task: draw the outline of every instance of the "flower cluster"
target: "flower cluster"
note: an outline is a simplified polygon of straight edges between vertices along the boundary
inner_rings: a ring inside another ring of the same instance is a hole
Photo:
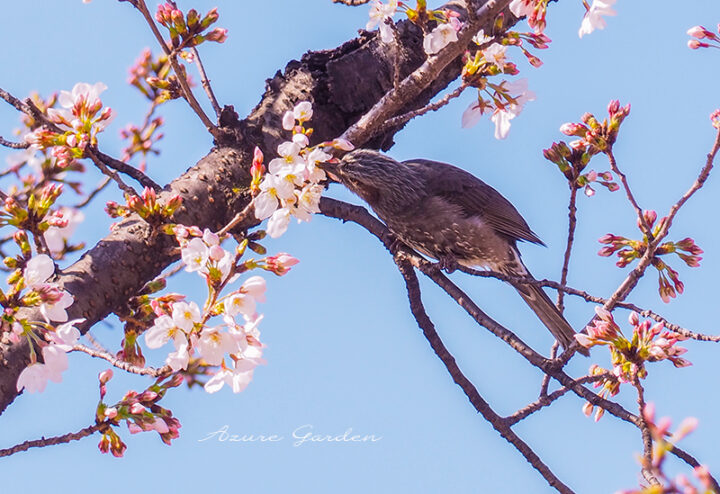
[[[426,0],[418,0],[416,8],[411,8],[404,3],[397,0],[389,0],[387,5],[380,0],[374,0],[369,13],[369,19],[366,25],[366,30],[371,30],[378,26],[381,39],[384,43],[392,43],[393,36],[392,18],[399,9],[405,13],[410,21],[420,26],[425,30],[428,22],[435,21],[436,25],[430,32],[426,32],[423,43],[423,48],[426,54],[432,55],[437,53],[452,42],[458,41],[457,33],[462,27],[462,23],[459,19],[459,13],[449,9],[428,10]]]
[[[533,30],[538,34],[542,34],[546,26],[546,13],[549,0],[513,0],[508,7],[516,17],[527,17],[528,23]],[[592,32],[596,29],[605,29],[606,23],[602,16],[613,16],[617,14],[611,7],[615,4],[616,0],[593,0],[591,6],[584,0],[583,1],[586,11],[579,30],[579,37]]]
[[[204,278],[208,287],[208,298],[202,310],[195,302],[186,302],[183,296],[170,294],[154,299],[144,297],[137,300],[141,305],[136,312],[141,315],[151,311],[154,319],[144,338],[148,348],[159,348],[172,341],[175,350],[166,357],[166,364],[175,372],[191,373],[192,361],[200,361],[204,367],[220,367],[215,372],[206,369],[202,372],[211,376],[204,386],[207,392],[214,393],[228,383],[234,392],[241,392],[251,381],[256,366],[264,363],[258,326],[263,317],[256,312],[257,303],[265,301],[266,280],[256,275],[246,279],[239,288],[224,296],[219,297],[224,288],[238,279],[241,274],[253,269],[263,269],[282,276],[299,261],[286,253],[259,260],[239,261],[248,246],[257,252],[264,252],[264,248],[255,242],[263,237],[260,231],[250,235],[242,241],[234,253],[225,250],[221,245],[221,238],[210,230],[201,231],[197,228],[175,225],[172,230],[180,246],[181,256],[187,272],[196,272]],[[210,327],[209,320],[219,316],[223,322]]]
[[[462,127],[466,128],[474,126],[486,112],[492,112],[491,119],[495,126],[495,139],[505,139],[509,133],[512,120],[521,113],[526,102],[535,100],[535,93],[527,89],[527,79],[521,79],[514,82],[503,81],[499,84],[487,83],[484,89],[490,96],[490,100],[485,100],[479,91],[477,101],[472,102],[464,112],[462,118]]]
[[[631,382],[635,379],[645,378],[648,374],[644,363],[665,360],[671,361],[675,367],[685,367],[692,364],[681,356],[688,350],[675,345],[684,339],[680,334],[665,330],[662,323],[653,324],[647,320],[641,322],[637,313],[632,312],[629,317],[629,322],[633,329],[633,333],[630,339],[626,338],[615,321],[613,315],[602,307],[596,307],[597,317],[586,328],[587,334],[579,333],[574,336],[583,347],[588,348],[599,345],[607,345],[610,350],[613,369],[609,372],[596,365],[592,365],[588,373],[592,376],[607,374],[594,383],[594,387],[603,387],[598,395],[604,398],[614,396],[618,393],[621,384]],[[589,402],[583,406],[583,412],[589,416],[595,407]],[[596,422],[603,415],[604,409],[598,408],[595,417]]]
[[[158,81],[162,81],[168,79],[171,67],[167,57],[164,53],[155,58],[149,48],[145,48],[129,69],[129,76],[127,80],[129,84],[137,89],[149,100],[153,102],[160,102],[169,98],[163,97],[160,91],[153,82]]]
[[[196,46],[206,41],[211,41],[222,43],[227,39],[227,29],[217,27],[208,32],[209,27],[218,20],[219,16],[216,8],[211,9],[204,17],[200,17],[199,13],[194,9],[189,10],[186,16],[177,7],[174,2],[168,2],[159,5],[154,18],[169,30],[172,46],[175,50]]]
[[[127,217],[134,213],[137,214],[150,225],[157,226],[167,223],[174,213],[182,205],[182,198],[177,194],[171,197],[163,204],[157,200],[157,194],[154,189],[146,187],[140,196],[125,196],[127,205],[123,206],[113,201],[107,202],[105,210],[112,218]]]
[[[675,444],[691,433],[697,428],[698,420],[692,416],[683,420],[675,432],[671,434],[670,429],[672,423],[669,417],[664,417],[656,420],[654,403],[647,403],[642,411],[643,417],[650,431],[653,442],[651,465],[646,465],[644,457],[640,457],[643,468],[650,470],[661,483],[659,484],[638,489],[618,491],[618,494],[696,494],[715,492],[709,472],[706,466],[700,465],[694,468],[693,474],[702,488],[697,488],[685,474],[679,474],[673,480],[664,471],[664,461],[668,453],[673,449]]]
[[[391,25],[393,16],[394,16],[398,8],[398,0],[389,0],[387,4],[383,4],[382,0],[376,0],[372,3],[369,15],[369,20],[366,25],[366,30],[372,30],[376,27],[379,27],[380,37],[384,43],[391,43],[393,40],[393,34]]]
[[[11,196],[7,196],[0,211],[0,225],[10,225],[15,227],[19,230],[31,232],[36,237],[36,241],[53,227],[64,228],[67,224],[67,220],[59,210],[55,211],[50,210],[61,194],[63,189],[62,184],[49,183],[40,189],[29,192],[29,196],[24,200]]]
[[[292,139],[279,145],[277,151],[279,157],[270,161],[267,173],[257,187],[260,193],[254,198],[255,215],[260,221],[269,218],[267,233],[274,238],[281,236],[287,229],[292,215],[300,221],[309,221],[314,213],[319,212],[319,202],[323,189],[320,182],[326,179],[325,172],[316,165],[332,159],[332,155],[323,150],[324,146],[348,151],[354,149],[350,143],[341,139],[322,143],[316,146],[308,147],[312,129],[305,128],[305,123],[311,119],[313,112],[310,102],[301,102],[296,105],[293,110],[286,112],[283,119],[283,129],[293,132]],[[253,165],[257,177],[262,170],[262,153],[256,153]]]
[[[656,247],[651,263],[659,272],[659,293],[663,301],[667,303],[678,294],[684,293],[684,284],[679,280],[678,273],[663,261],[660,256],[674,253],[690,267],[698,267],[703,250],[697,246],[692,238],[686,238],[677,242],[665,242]],[[645,233],[642,240],[632,240],[624,237],[611,234],[607,234],[600,238],[599,242],[606,245],[597,254],[607,257],[616,254],[619,259],[615,264],[619,267],[625,267],[634,260],[642,257],[647,250],[649,241]],[[662,217],[656,226],[657,215],[656,211],[643,211],[643,217],[655,237],[663,226],[666,219]],[[642,225],[638,219],[638,227],[643,230]]]
[[[720,48],[720,37],[716,34],[708,30],[704,27],[699,25],[691,28],[686,33],[693,38],[689,40],[687,44],[690,49],[707,48],[709,47]],[[718,24],[718,31],[720,34],[720,24]],[[706,41],[699,41],[704,40]]]
[[[130,391],[118,402],[111,407],[103,402],[106,392],[106,385],[113,375],[112,370],[108,370],[99,373],[100,391],[100,400],[96,412],[96,420],[98,424],[107,424],[111,426],[104,430],[98,446],[101,452],[106,453],[110,452],[116,457],[122,457],[127,447],[112,427],[117,427],[124,420],[131,434],[146,431],[156,431],[160,436],[163,442],[170,445],[172,440],[179,437],[180,422],[172,416],[172,412],[158,405],[159,401],[163,398],[168,389],[179,386],[183,381],[183,377],[177,374],[165,379],[159,379],[147,389],[141,393]]]
[[[37,128],[25,136],[25,141],[37,149],[45,149],[52,148],[52,154],[57,160],[57,165],[61,167],[68,167],[75,159],[84,157],[86,148],[97,144],[97,134],[103,130],[110,122],[114,115],[112,110],[108,107],[103,108],[100,93],[108,88],[102,82],[92,85],[85,83],[77,83],[70,92],[66,91],[61,91],[58,101],[63,109],[47,108],[47,120],[56,126],[57,131],[43,126]]]
[[[621,125],[625,118],[629,115],[631,107],[630,104],[622,107],[616,99],[609,103],[607,110],[608,110],[609,118],[599,122],[595,116],[587,112],[581,117],[582,123],[565,123],[560,127],[560,131],[564,134],[570,136],[578,137],[578,139],[568,144],[575,149],[580,149],[592,156],[610,150],[616,139]]]
[[[53,328],[49,325],[47,334],[51,341],[43,346],[41,351],[44,363],[36,362],[31,364],[21,372],[16,385],[18,391],[26,390],[31,393],[44,391],[48,380],[59,383],[62,379],[62,373],[69,367],[67,354],[76,343],[80,335],[79,330],[73,326],[82,322],[86,319],[75,319]],[[57,309],[64,309],[62,306]]]
[[[26,389],[30,392],[44,391],[48,380],[60,383],[62,372],[68,368],[67,352],[71,350],[81,333],[74,327],[85,319],[69,320],[66,310],[74,301],[72,295],[55,283],[47,280],[54,275],[55,267],[51,258],[44,253],[28,259],[5,258],[5,265],[16,270],[8,277],[9,291],[0,293],[0,301],[5,308],[2,323],[2,331],[10,342],[17,343],[24,338],[41,348],[42,362],[38,362],[36,353],[31,349],[31,364],[22,371],[17,382],[18,391]],[[18,309],[24,307],[37,307],[45,321],[30,321],[16,316]],[[17,232],[15,237],[24,255],[30,256],[30,247],[23,232]],[[52,322],[66,323],[55,327]]]
[[[546,159],[557,165],[559,169],[567,179],[570,186],[576,189],[584,189],[584,192],[589,198],[595,194],[595,189],[591,186],[596,183],[606,188],[611,192],[619,190],[619,185],[613,181],[613,176],[610,171],[600,172],[592,170],[586,172],[585,170],[591,158],[591,156],[586,147],[572,148],[562,141],[552,143],[550,148],[543,150],[543,154]]]
[[[510,11],[517,17],[527,17],[529,26],[534,29],[535,33],[542,34],[546,26],[546,11],[549,0],[513,0],[509,6]]]

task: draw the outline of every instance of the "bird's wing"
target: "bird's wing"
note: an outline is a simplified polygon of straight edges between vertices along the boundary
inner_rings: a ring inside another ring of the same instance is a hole
[[[515,207],[497,191],[473,175],[457,167],[444,163],[422,159],[413,159],[402,163],[412,167],[421,167],[428,178],[427,185],[429,195],[437,195],[460,207],[468,217],[477,216],[497,232],[514,240],[524,240],[534,243],[545,245],[532,231]]]

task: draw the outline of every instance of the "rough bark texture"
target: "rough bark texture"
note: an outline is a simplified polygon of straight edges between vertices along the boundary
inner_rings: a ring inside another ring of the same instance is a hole
[[[239,120],[232,107],[226,107],[221,118],[224,133],[207,156],[166,187],[160,197],[180,193],[185,203],[174,219],[179,223],[217,230],[248,204],[249,167],[254,147],[259,146],[267,156],[271,156],[279,143],[287,139],[281,124],[282,115],[296,103],[305,99],[313,102],[313,143],[330,140],[340,135],[393,87],[395,61],[394,51],[381,43],[374,33],[364,33],[335,49],[308,53],[299,61],[290,61],[285,70],[267,81],[266,90],[258,106],[243,120]],[[119,223],[113,232],[84,254],[81,259],[58,275],[58,282],[74,295],[75,302],[68,311],[70,318],[85,318],[83,332],[119,308],[147,282],[155,277],[174,260],[170,248],[177,246],[168,235],[154,235],[142,220],[132,217]],[[0,414],[15,398],[17,377],[30,360],[27,343],[15,345],[0,342]],[[397,62],[402,79],[424,62],[421,30],[409,22],[399,23],[399,58]],[[460,75],[461,61],[457,58],[403,111],[409,111],[423,106],[436,94]],[[387,149],[391,146],[396,127],[366,142],[353,143],[358,146]],[[246,228],[252,225],[241,225],[237,228]]]

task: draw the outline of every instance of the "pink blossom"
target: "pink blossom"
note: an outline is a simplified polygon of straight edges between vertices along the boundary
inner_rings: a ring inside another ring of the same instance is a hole
[[[289,225],[291,213],[288,208],[282,208],[273,213],[268,223],[267,232],[271,238],[277,238],[283,235],[287,229]]]
[[[581,25],[579,32],[579,37],[582,39],[583,35],[592,33],[596,29],[604,29],[606,26],[606,22],[602,16],[613,16],[617,13],[610,7],[615,4],[616,0],[593,0],[593,2],[583,19]]]
[[[449,44],[458,40],[457,31],[450,23],[443,23],[435,27],[432,32],[426,35],[423,42],[423,47],[426,54],[431,55],[438,53]]]
[[[185,270],[189,272],[200,271],[205,270],[209,255],[209,250],[206,244],[200,238],[194,237],[183,247],[181,249],[181,257],[186,266]]]
[[[398,0],[389,0],[387,5],[383,4],[381,0],[375,0],[369,13],[370,18],[366,25],[366,30],[371,30],[378,26],[379,28],[381,40],[385,43],[389,43],[393,41],[393,35],[392,28],[388,25],[386,21],[392,18],[396,12],[398,5]]]
[[[265,258],[267,269],[277,275],[281,276],[287,273],[293,265],[294,266],[300,261],[287,253],[280,253],[276,255]]]
[[[174,325],[186,332],[190,332],[193,328],[195,324],[201,322],[202,314],[198,306],[195,302],[185,303],[187,302],[175,302],[172,307],[172,320]]]

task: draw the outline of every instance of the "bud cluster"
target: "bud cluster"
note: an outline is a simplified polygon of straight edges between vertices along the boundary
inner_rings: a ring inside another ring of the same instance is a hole
[[[690,49],[694,49],[713,47],[720,48],[720,37],[716,34],[708,30],[702,26],[698,25],[691,28],[686,33],[694,39],[688,40],[687,44]],[[720,34],[720,24],[718,24],[717,29]],[[704,40],[706,41],[699,41]]]
[[[96,423],[101,424],[107,424],[111,426],[104,430],[98,446],[101,452],[106,453],[110,452],[116,457],[122,457],[127,447],[112,427],[120,426],[121,421],[125,421],[129,431],[133,434],[144,431],[156,431],[164,443],[170,445],[172,440],[179,437],[180,422],[173,415],[171,411],[158,405],[159,401],[163,398],[168,389],[179,386],[183,381],[183,376],[176,374],[165,379],[161,378],[140,394],[131,390],[118,402],[111,407],[103,402],[106,392],[106,385],[113,375],[112,370],[107,370],[99,373],[100,391],[100,401],[96,410]]]
[[[51,149],[52,155],[56,158],[58,166],[62,168],[69,166],[76,159],[85,157],[86,147],[97,145],[97,134],[103,130],[110,122],[114,115],[110,107],[103,108],[99,95],[107,88],[102,82],[92,85],[85,83],[77,83],[71,91],[61,91],[58,101],[62,109],[49,107],[46,111],[47,120],[56,126],[52,129],[41,125],[25,136],[25,141],[36,149]]]
[[[211,9],[205,16],[201,17],[195,9],[190,9],[186,15],[178,8],[175,2],[169,1],[159,5],[155,17],[159,23],[167,28],[170,34],[172,47],[176,50],[196,46],[206,41],[223,42],[227,39],[227,29],[216,27],[208,32],[209,27],[218,20],[219,16],[216,8]]]
[[[570,186],[576,189],[584,188],[585,193],[589,198],[595,194],[592,184],[598,184],[606,188],[611,192],[619,190],[619,185],[613,181],[613,176],[610,171],[600,172],[593,170],[584,172],[592,157],[592,155],[586,147],[570,147],[563,141],[552,143],[550,148],[543,150],[543,154],[546,159],[557,165],[559,169],[567,179]]]
[[[675,254],[690,267],[698,267],[703,250],[689,237],[677,242],[664,242],[656,248],[651,263],[659,272],[659,293],[663,301],[667,303],[671,299],[684,292],[684,285],[679,279],[678,273],[662,260],[660,256],[671,254]],[[605,234],[598,242],[607,245],[599,250],[598,255],[606,257],[616,254],[619,259],[615,264],[619,267],[625,267],[633,261],[642,257],[648,249],[649,239],[644,234],[642,240],[634,240],[611,234]],[[663,226],[666,219],[662,218],[655,224],[657,217],[656,211],[643,211],[643,216],[653,235],[657,235]],[[638,220],[638,227],[642,230],[642,226]]]
[[[685,339],[682,335],[664,329],[663,323],[652,324],[648,319],[641,322],[637,313],[632,311],[628,319],[633,331],[629,339],[624,335],[610,312],[599,306],[596,309],[597,316],[585,329],[587,334],[579,333],[574,336],[579,344],[586,348],[601,345],[609,346],[613,368],[611,374],[594,383],[594,387],[602,387],[600,397],[611,397],[618,393],[621,384],[631,382],[636,378],[642,379],[647,377],[646,362],[669,360],[676,367],[685,367],[691,365],[689,361],[681,357],[687,350],[675,344]],[[594,364],[590,369],[590,375],[598,375],[608,372]],[[586,403],[582,411],[589,416],[594,408],[592,404]],[[596,422],[603,415],[604,409],[598,408],[595,418]]]
[[[155,190],[149,187],[145,188],[140,196],[135,196],[125,195],[126,203],[125,207],[113,201],[107,202],[105,210],[112,218],[127,217],[134,213],[139,215],[142,219],[152,226],[159,226],[168,223],[174,213],[182,204],[182,198],[177,194],[171,197],[164,203],[159,202]]]

